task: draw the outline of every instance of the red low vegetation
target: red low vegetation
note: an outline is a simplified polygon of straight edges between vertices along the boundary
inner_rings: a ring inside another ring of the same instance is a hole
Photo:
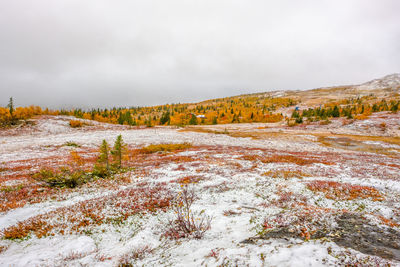
[[[366,186],[354,185],[350,184],[331,181],[325,181],[317,180],[307,184],[308,189],[315,191],[324,193],[326,198],[330,199],[339,200],[343,200],[366,199],[370,198],[374,201],[380,201],[385,200],[383,196],[379,191],[372,187]]]
[[[112,195],[107,196],[80,202],[68,207],[63,207],[47,213],[36,216],[9,227],[1,231],[2,237],[6,239],[20,239],[28,237],[32,233],[39,238],[55,234],[82,233],[89,231],[91,227],[107,223],[121,223],[126,220],[129,216],[144,212],[153,212],[159,210],[164,210],[169,207],[171,198],[169,192],[164,185],[152,186],[143,186],[139,188],[128,189],[120,191]]]
[[[185,185],[183,184],[197,183],[204,179],[203,177],[199,176],[186,176],[181,178],[180,178],[176,180],[177,183],[181,184]]]
[[[316,163],[321,163],[327,165],[331,165],[335,164],[334,162],[328,159],[320,157],[314,157],[307,155],[308,156],[300,155],[296,155],[280,154],[278,155],[266,156],[250,155],[246,155],[242,156],[243,161],[244,160],[253,161],[260,161],[263,163],[293,163],[301,166],[308,165]]]

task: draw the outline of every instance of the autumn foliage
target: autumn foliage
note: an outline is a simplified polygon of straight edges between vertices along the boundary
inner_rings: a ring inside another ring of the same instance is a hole
[[[152,144],[144,147],[139,151],[146,154],[149,154],[159,152],[174,152],[174,151],[187,149],[193,146],[189,143],[178,143],[176,144]]]
[[[305,118],[309,121],[323,121],[328,122],[328,118],[346,117],[347,119],[366,120],[371,114],[375,112],[389,111],[396,113],[400,107],[400,100],[395,98],[388,101],[384,99],[377,101],[371,96],[363,96],[365,97],[354,99],[345,99],[337,102],[327,103],[316,108],[310,108],[299,111],[295,109],[292,113],[292,120],[288,120],[288,124],[295,122],[295,124],[304,122],[303,118]]]
[[[326,198],[330,199],[339,200],[369,199],[371,199],[374,201],[380,201],[385,200],[383,196],[379,191],[372,187],[367,186],[355,185],[346,183],[342,183],[333,181],[329,181],[315,180],[317,181],[309,182],[307,186],[310,190],[324,193]]]
[[[43,111],[40,107],[36,106],[30,106],[28,107],[18,107],[14,109],[11,115],[10,110],[11,109],[7,108],[0,107],[0,126],[5,126],[15,124],[22,120],[26,120],[31,118],[36,115],[48,114],[52,113],[47,110]]]
[[[306,165],[308,165],[316,163],[320,163],[328,165],[333,165],[334,163],[323,158],[313,157],[308,156],[307,158],[303,155],[291,155],[289,154],[285,155],[281,155],[277,154],[279,155],[264,156],[254,155],[246,155],[242,156],[243,161],[244,160],[253,161],[259,161],[263,163],[291,163],[296,164],[301,166]]]
[[[284,116],[276,111],[280,108],[294,106],[297,102],[291,98],[263,96],[261,95],[243,95],[239,96],[210,100],[194,104],[169,104],[160,106],[146,107],[115,108],[109,109],[97,109],[87,110],[77,109],[69,111],[67,115],[72,115],[78,118],[88,119],[103,122],[113,123],[125,125],[140,126],[169,125],[181,126],[188,125],[203,125],[254,122],[277,122],[282,120]]]
[[[140,188],[128,189],[123,190],[106,197],[101,197],[89,200],[83,201],[68,207],[62,207],[48,213],[42,214],[20,222],[1,231],[1,236],[6,239],[22,239],[34,234],[38,238],[57,234],[84,233],[96,226],[109,223],[123,223],[128,217],[139,213],[154,212],[158,210],[164,210],[169,207],[171,198],[167,190],[164,185],[150,186],[144,185]]]
[[[81,121],[77,120],[70,120],[69,123],[70,127],[75,128],[79,128],[83,126],[83,123]]]

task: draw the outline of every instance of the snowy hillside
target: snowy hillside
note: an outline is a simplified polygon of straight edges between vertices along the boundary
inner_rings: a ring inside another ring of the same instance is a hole
[[[346,123],[345,119],[339,118],[326,125],[317,123],[292,127],[276,124],[238,124],[189,127],[183,130],[167,127],[157,127],[144,129],[123,127],[116,128],[106,125],[87,126],[88,130],[67,128],[64,117],[42,117],[31,130],[27,129],[20,135],[0,137],[0,266],[321,266],[356,265],[383,266],[400,264],[400,144],[398,137],[400,122],[399,114],[377,112],[367,120]],[[98,178],[73,188],[53,188],[32,178],[32,174],[44,168],[56,170],[60,166],[89,169],[98,161],[100,144],[104,138],[111,144],[120,133],[128,146],[128,152],[122,161],[127,170],[110,178]],[[196,224],[206,219],[198,231],[185,231],[178,227],[177,210],[182,204],[178,201],[187,193],[193,196],[190,210]],[[175,151],[142,152],[147,145],[182,144],[182,148]],[[384,137],[381,125],[386,121]]]
[[[399,89],[400,87],[400,73],[396,73],[394,74],[388,75],[382,78],[376,79],[373,80],[362,84],[358,86],[358,88],[363,90],[368,89],[384,89],[388,88],[395,89]]]

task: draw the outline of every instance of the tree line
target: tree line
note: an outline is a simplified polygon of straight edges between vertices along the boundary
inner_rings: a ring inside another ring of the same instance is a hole
[[[305,109],[301,111],[295,109],[292,113],[291,117],[295,120],[296,123],[302,123],[305,117],[309,121],[313,121],[326,120],[330,118],[346,117],[348,119],[364,119],[373,113],[377,112],[386,111],[390,111],[395,113],[399,110],[400,106],[400,100],[393,100],[387,101],[383,99],[379,101],[374,103],[368,103],[358,102],[354,104],[350,105],[338,105],[336,104],[332,106],[311,108]]]
[[[82,109],[76,109],[68,110],[64,109],[56,110],[43,110],[39,107],[21,107],[15,108],[11,97],[8,107],[0,108],[0,124],[3,126],[14,125],[35,115],[69,115],[74,117],[102,122],[125,125],[138,126],[173,125],[178,126],[202,124],[221,124],[234,123],[257,122],[275,122],[283,120],[283,115],[275,111],[283,107],[289,107],[294,105],[298,102],[289,98],[254,96],[241,96],[239,97],[224,98],[206,101],[196,104],[171,104],[148,107],[131,107],[127,108],[95,109],[86,110]]]

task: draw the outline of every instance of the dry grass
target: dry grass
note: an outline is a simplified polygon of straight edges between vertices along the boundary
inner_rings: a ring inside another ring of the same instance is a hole
[[[285,140],[292,140],[290,141],[299,140],[304,140],[302,137],[303,133],[291,133],[276,131],[275,132],[269,131],[259,131],[263,129],[268,129],[268,127],[257,127],[256,130],[258,131],[253,131],[246,129],[235,129],[225,128],[225,130],[218,130],[210,129],[203,127],[187,127],[180,131],[187,132],[198,132],[202,133],[221,134],[225,134],[232,137],[241,138],[251,138],[256,140],[269,139],[277,139],[277,138]]]
[[[369,118],[369,116],[364,114],[361,114],[354,116],[354,119],[359,120],[365,120]]]
[[[368,141],[383,142],[396,145],[400,145],[400,137],[384,136],[372,136],[360,135],[340,134],[336,134],[328,133],[330,134],[324,133],[316,133],[312,135],[314,135],[317,137],[327,137],[334,138],[332,137],[341,138],[345,138],[352,139],[358,141]]]
[[[0,246],[0,254],[8,249],[7,248],[6,246]]]
[[[330,147],[338,147],[342,149],[347,149],[355,151],[366,152],[381,154],[390,156],[397,155],[390,150],[396,150],[400,152],[400,149],[393,148],[389,150],[384,147],[379,145],[369,144],[363,143],[367,141],[377,142],[381,142],[396,145],[400,145],[400,137],[376,136],[369,136],[347,135],[340,135],[330,134],[329,136],[324,134],[314,134],[318,136],[318,140],[322,145]]]
[[[69,254],[64,257],[63,256],[63,261],[75,261],[73,260],[81,259],[87,256],[88,254],[89,253],[84,253],[76,251],[73,251],[69,253]]]
[[[192,162],[196,160],[196,159],[193,158],[188,156],[170,156],[172,157],[168,157],[167,159],[173,162],[178,163],[183,163]]]
[[[141,150],[140,148],[140,152],[146,154],[150,154],[158,152],[173,152],[181,150],[184,150],[192,147],[192,144],[188,143],[179,143],[177,144],[154,144],[144,147]]]
[[[153,251],[153,249],[147,245],[144,246],[135,248],[132,251],[121,256],[118,261],[118,266],[134,266],[132,262],[136,261],[137,260],[144,259],[147,254],[151,254]]]
[[[294,170],[273,170],[266,172],[262,175],[274,178],[281,178],[285,179],[296,178],[301,179],[304,177],[310,177],[311,175],[300,171]]]
[[[225,134],[230,135],[230,133],[226,128],[223,130],[219,130],[211,129],[199,126],[195,127],[190,126],[188,127],[184,127],[186,128],[179,130],[182,132],[197,132],[201,133],[218,134]]]
[[[259,159],[264,163],[292,163],[303,166],[304,165],[309,165],[315,163],[322,163],[328,165],[332,165],[333,163],[321,159],[309,158],[304,158],[299,156],[287,155],[275,155],[277,156],[266,157]]]

